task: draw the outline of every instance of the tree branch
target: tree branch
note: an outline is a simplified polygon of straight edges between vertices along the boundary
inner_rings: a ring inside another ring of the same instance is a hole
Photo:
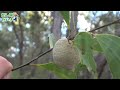
[[[120,19],[117,20],[107,24],[94,29],[89,31],[90,32],[96,31],[96,30],[109,26],[113,24],[119,23]]]
[[[12,71],[14,71],[21,68],[26,66],[30,64],[31,63],[44,55],[53,50],[53,48],[50,49],[39,55],[30,61],[16,68],[12,69]]]
[[[113,24],[120,23],[120,19],[117,20],[107,24],[94,29],[87,32],[93,32],[99,29],[109,26]],[[67,40],[73,40],[74,39],[76,34],[75,33],[73,37],[72,35],[72,39],[70,34],[67,38],[69,39]],[[73,32],[75,32],[74,30]]]
[[[53,48],[50,49],[39,55],[30,61],[16,68],[15,68],[11,70],[14,71],[21,68],[26,66],[33,62],[44,55],[53,50]],[[105,27],[109,26],[113,24],[119,23],[120,19],[117,20],[102,26],[89,31],[90,32],[92,32]]]

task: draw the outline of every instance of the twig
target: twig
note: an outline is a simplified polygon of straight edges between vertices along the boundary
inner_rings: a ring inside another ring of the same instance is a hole
[[[12,71],[14,71],[23,67],[27,66],[28,65],[39,58],[51,51],[52,51],[53,48],[50,49],[39,55],[30,61],[16,68],[12,69]]]
[[[12,69],[12,71],[14,71],[21,68],[26,66],[33,62],[44,55],[53,50],[53,48],[50,49],[39,55],[30,61],[16,68]],[[102,26],[89,31],[90,32],[92,32],[97,30],[111,25],[117,23],[119,23],[120,19],[117,20]]]
[[[107,24],[94,29],[89,31],[90,32],[96,31],[96,30],[109,26],[113,24],[119,23],[120,19],[117,20]]]
[[[113,24],[119,23],[120,19],[117,20],[107,24],[94,29],[87,32],[93,32],[99,29],[109,26]],[[76,34],[72,35],[71,34],[66,38],[69,40],[73,40],[74,39]],[[73,34],[75,32],[74,30]]]

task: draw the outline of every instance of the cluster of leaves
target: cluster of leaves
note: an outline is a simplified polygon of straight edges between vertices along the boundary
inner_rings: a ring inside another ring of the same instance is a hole
[[[53,72],[54,73],[61,78],[68,79],[73,79],[77,78],[77,72],[83,69],[83,68],[87,68],[92,74],[95,77],[93,78],[97,78],[97,67],[93,56],[93,52],[94,50],[100,52],[102,52],[105,56],[107,60],[108,65],[109,65],[112,76],[116,79],[120,79],[120,69],[119,71],[120,65],[120,38],[116,36],[108,34],[98,34],[94,36],[92,36],[92,34],[88,32],[81,32],[77,34],[73,41],[75,46],[76,46],[81,53],[81,61],[76,67],[74,71],[69,71],[64,69],[57,66],[53,63],[41,64],[34,64],[34,66],[38,66]],[[69,28],[69,12],[67,11],[62,11],[61,13]],[[52,49],[56,41],[55,40],[53,35],[52,34],[48,37],[50,38],[49,40],[50,42],[50,46]]]

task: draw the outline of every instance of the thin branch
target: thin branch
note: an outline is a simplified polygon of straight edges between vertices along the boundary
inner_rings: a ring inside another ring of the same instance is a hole
[[[120,23],[120,19],[117,20],[107,24],[94,29],[89,31],[89,32],[93,32],[99,29],[109,26],[113,24]],[[76,34],[74,34],[71,38],[71,34],[66,38],[69,40],[73,40],[74,39]],[[75,32],[74,30],[73,32]]]
[[[33,62],[44,55],[53,50],[53,48],[50,49],[39,55],[30,61],[16,68],[12,69],[12,71],[14,71],[21,68],[26,66]],[[88,32],[92,32],[97,30],[111,25],[117,23],[119,23],[120,19],[117,20],[102,26],[94,29]]]
[[[12,71],[14,71],[21,68],[26,66],[33,62],[44,55],[51,51],[52,51],[53,48],[50,49],[39,55],[30,61],[16,68],[12,69]]]
[[[96,31],[96,30],[109,26],[113,24],[119,23],[120,19],[117,20],[107,24],[94,29],[89,31],[90,32]]]

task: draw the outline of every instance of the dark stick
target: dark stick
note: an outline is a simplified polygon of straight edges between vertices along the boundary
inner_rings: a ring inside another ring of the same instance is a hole
[[[105,25],[101,26],[87,32],[93,32],[99,29],[109,26],[113,24],[119,23],[120,19],[117,20],[112,22]],[[71,34],[66,38],[69,40],[73,40],[74,39],[76,34],[71,35]],[[73,33],[75,33],[74,31]]]
[[[28,65],[39,58],[51,51],[52,51],[53,48],[50,49],[39,55],[30,61],[16,68],[12,69],[12,71],[14,71],[23,67],[27,66]]]
[[[50,49],[39,55],[30,61],[16,68],[12,69],[12,71],[14,71],[23,67],[27,66],[28,65],[42,56],[46,54],[51,51],[52,51],[53,48]],[[102,26],[89,31],[90,32],[96,31],[97,30],[111,25],[117,23],[119,23],[120,19],[117,20]]]
[[[117,20],[112,22],[102,26],[89,31],[90,32],[92,32],[105,27],[109,26],[113,24],[119,23],[120,19]]]

